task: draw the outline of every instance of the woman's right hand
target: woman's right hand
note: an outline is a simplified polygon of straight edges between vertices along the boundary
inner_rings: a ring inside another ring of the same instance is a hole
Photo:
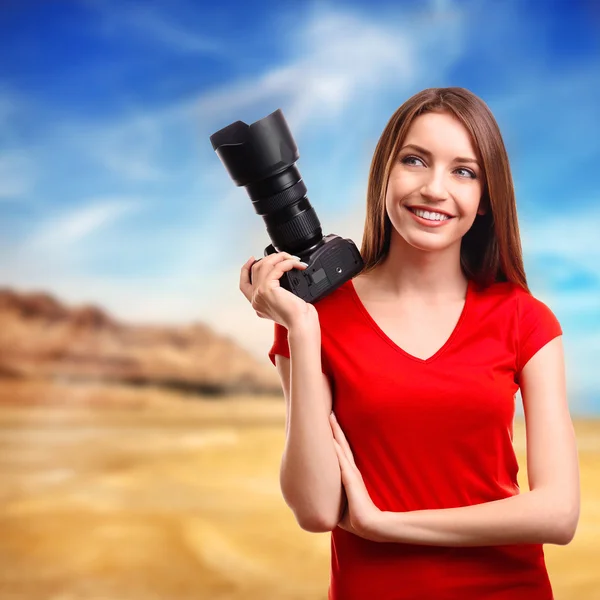
[[[307,268],[297,258],[287,252],[278,252],[256,261],[252,256],[242,267],[240,277],[240,289],[260,318],[266,318],[278,323],[289,330],[292,324],[308,316],[316,316],[317,312],[314,306],[282,287],[279,280],[284,272],[295,268],[301,270]],[[252,277],[250,280],[250,272],[252,268]]]

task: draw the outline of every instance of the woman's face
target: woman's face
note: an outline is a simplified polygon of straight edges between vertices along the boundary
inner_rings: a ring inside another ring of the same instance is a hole
[[[478,213],[483,215],[484,209],[480,205],[483,188],[483,171],[477,160],[477,155],[469,134],[460,121],[448,113],[428,112],[417,117],[412,123],[390,174],[386,198],[386,210],[392,224],[400,236],[411,246],[424,250],[441,250],[460,242],[461,238],[471,227]],[[429,212],[417,215],[414,211],[420,209]],[[440,212],[445,213],[440,221]]]

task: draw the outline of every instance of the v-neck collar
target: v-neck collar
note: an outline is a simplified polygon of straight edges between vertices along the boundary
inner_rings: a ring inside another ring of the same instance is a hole
[[[420,363],[425,364],[432,362],[448,348],[457,334],[464,320],[472,300],[473,292],[473,282],[469,279],[467,283],[467,287],[465,300],[462,311],[454,328],[446,341],[433,355],[426,359],[419,358],[409,353],[402,348],[386,334],[372,317],[362,302],[356,291],[352,278],[349,281],[349,287],[352,296],[359,310],[370,325],[387,343],[404,356]]]

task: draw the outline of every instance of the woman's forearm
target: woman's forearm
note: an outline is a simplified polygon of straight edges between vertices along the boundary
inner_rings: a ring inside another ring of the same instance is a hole
[[[563,545],[569,543],[575,533],[576,517],[568,514],[557,503],[556,494],[552,495],[545,490],[535,490],[492,502],[455,508],[404,512],[382,512],[374,528],[379,542],[397,542],[424,545],[459,546],[481,546],[526,543],[546,543]]]
[[[333,442],[333,436],[329,422],[329,415],[332,409],[331,391],[321,365],[321,336],[319,323],[311,320],[291,327],[288,331],[288,342],[290,350],[290,398],[286,427],[286,442],[281,464],[280,481],[283,495],[303,529],[316,532],[332,530],[337,524],[345,497],[343,491],[340,468]]]

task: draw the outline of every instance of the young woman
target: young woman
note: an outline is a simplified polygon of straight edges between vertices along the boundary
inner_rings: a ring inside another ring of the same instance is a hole
[[[313,306],[278,286],[283,271],[307,268],[294,257],[282,252],[242,266],[240,288],[260,317],[275,321],[275,340],[269,354],[280,375],[287,406],[286,441],[280,476],[283,495],[304,530],[316,532],[332,531],[330,600],[469,599],[545,600],[553,598],[542,544],[568,544],[574,536],[579,516],[579,476],[576,442],[567,404],[561,326],[550,309],[528,291],[523,265],[514,193],[508,158],[498,125],[485,102],[463,88],[433,88],[414,95],[394,113],[377,144],[369,175],[366,224],[361,252],[366,266],[361,273]],[[518,466],[512,444],[515,395],[520,387],[526,420],[529,491],[521,494],[517,481]]]

